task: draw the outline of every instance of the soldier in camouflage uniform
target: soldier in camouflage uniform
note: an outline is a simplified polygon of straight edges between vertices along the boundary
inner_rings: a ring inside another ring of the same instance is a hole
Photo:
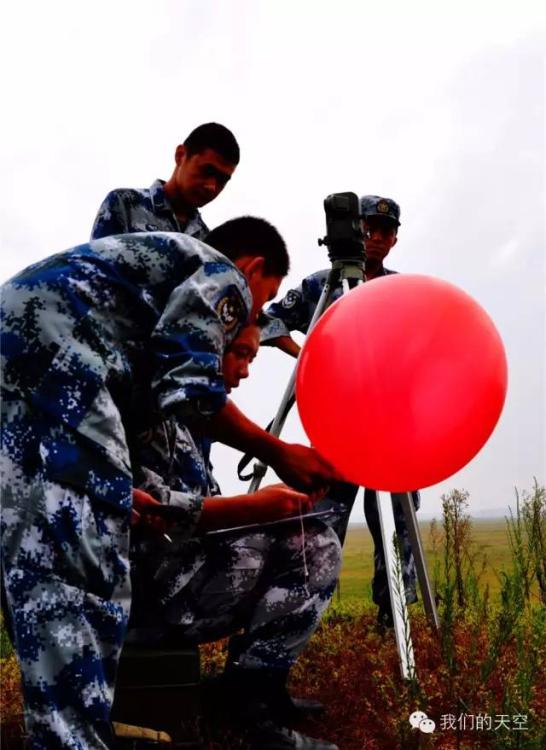
[[[303,533],[300,523],[290,522],[270,525],[250,531],[225,531],[210,534],[206,531],[274,521],[310,509],[314,500],[283,485],[268,486],[255,493],[228,498],[217,496],[220,491],[212,475],[209,457],[210,440],[200,432],[170,420],[161,422],[135,440],[132,459],[138,468],[139,487],[162,504],[181,508],[192,497],[201,501],[203,507],[194,532],[188,535],[188,525],[176,523],[168,529],[169,538],[139,523],[132,534],[133,606],[129,639],[133,642],[160,642],[176,626],[176,637],[183,642],[201,643],[231,635],[243,627],[244,633],[231,638],[228,663],[215,704],[229,705],[230,719],[262,749],[279,746],[320,750],[336,750],[331,743],[306,737],[284,726],[297,713],[284,687],[289,670],[315,630],[332,597],[340,566],[340,544],[335,531],[319,521],[306,521]],[[228,394],[248,372],[248,366],[258,350],[260,329],[255,325],[245,327],[224,354],[223,373]],[[153,517],[154,505],[147,507]]]
[[[305,278],[297,289],[290,290],[280,302],[272,304],[267,310],[268,323],[262,331],[261,344],[274,345],[295,357],[299,354],[300,347],[289,335],[294,329],[306,334],[330,271],[325,268]],[[396,272],[383,267],[383,260],[396,242],[401,208],[391,199],[370,195],[361,198],[361,212],[365,228],[369,234],[366,244],[366,281]],[[372,583],[373,600],[379,607],[378,622],[392,627],[392,616],[377,504],[376,490],[364,488],[364,510],[368,526],[374,542],[374,577]],[[399,501],[395,500],[393,504],[395,525],[403,550],[402,570],[407,602],[411,603],[417,600],[415,563],[407,530],[403,511]],[[329,498],[324,500],[320,507],[326,506],[334,508],[338,513],[336,528],[343,544],[351,510],[359,488],[354,485],[341,482],[331,489]],[[340,285],[332,291],[332,301],[337,300],[343,293]],[[419,509],[420,501],[418,492],[412,492],[415,508]]]
[[[146,231],[165,231],[182,232],[203,240],[209,231],[198,209],[216,198],[228,182],[239,161],[239,145],[230,130],[216,123],[207,123],[193,130],[183,143],[177,146],[175,153],[175,168],[168,182],[157,179],[150,188],[140,189],[121,188],[111,191],[103,201],[96,216],[91,235],[91,240],[122,233]]]
[[[248,217],[219,226],[209,241],[222,247],[222,253],[188,236],[164,233],[124,235],[92,242],[43,260],[22,272],[2,286],[2,425],[1,448],[2,515],[2,569],[7,619],[21,666],[28,730],[35,748],[106,748],[110,742],[109,715],[118,656],[126,628],[130,602],[128,525],[132,498],[133,476],[126,434],[131,434],[134,413],[151,381],[157,409],[180,420],[207,418],[229,431],[245,450],[250,437],[263,443],[265,459],[276,458],[278,475],[301,489],[326,481],[330,472],[312,450],[297,445],[295,451],[243,423],[229,407],[221,371],[222,354],[246,319],[274,295],[288,267],[286,247],[275,229],[262,220]],[[198,507],[190,503],[188,516],[197,519]]]

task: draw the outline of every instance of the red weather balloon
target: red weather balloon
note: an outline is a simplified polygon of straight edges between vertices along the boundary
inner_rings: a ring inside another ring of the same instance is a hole
[[[507,362],[501,338],[487,312],[466,293],[444,280],[418,275],[389,275],[358,286],[330,307],[309,334],[299,359],[296,388],[297,404],[304,429],[315,448],[349,481],[378,490],[404,492],[436,484],[465,466],[487,441],[501,415],[507,388]]]

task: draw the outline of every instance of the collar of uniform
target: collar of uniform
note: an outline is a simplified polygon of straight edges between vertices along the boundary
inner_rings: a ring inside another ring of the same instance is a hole
[[[164,180],[158,179],[150,186],[150,195],[153,206],[155,212],[167,212],[172,215],[175,215],[171,205],[166,195],[164,187],[166,183]],[[199,215],[199,211],[195,208],[188,216],[188,223]]]
[[[167,210],[172,213],[172,209],[169,203],[168,203],[164,188],[166,182],[157,178],[150,187],[150,195],[154,211]]]

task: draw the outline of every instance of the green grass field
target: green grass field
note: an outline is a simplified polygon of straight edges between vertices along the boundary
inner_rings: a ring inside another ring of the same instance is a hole
[[[350,525],[343,551],[343,565],[340,580],[339,590],[336,596],[344,602],[371,602],[371,580],[373,573],[373,543],[366,525]],[[485,556],[486,564],[482,579],[483,585],[488,584],[491,593],[496,593],[499,588],[498,573],[510,564],[511,556],[505,519],[472,520],[473,551],[476,555],[476,569],[480,571]],[[427,565],[431,579],[433,581],[435,565],[441,562],[434,553],[430,532],[432,522],[426,521],[419,524],[425,552]]]

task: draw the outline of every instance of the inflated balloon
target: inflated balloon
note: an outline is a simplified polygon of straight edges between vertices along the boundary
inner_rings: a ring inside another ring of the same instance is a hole
[[[443,280],[417,275],[389,275],[358,286],[331,306],[309,334],[299,359],[296,387],[297,404],[304,429],[315,448],[348,480],[366,487],[393,492],[403,492],[425,487],[446,479],[469,462],[487,441],[501,414],[507,389],[507,365],[503,344],[493,322],[483,308],[466,293]]]

